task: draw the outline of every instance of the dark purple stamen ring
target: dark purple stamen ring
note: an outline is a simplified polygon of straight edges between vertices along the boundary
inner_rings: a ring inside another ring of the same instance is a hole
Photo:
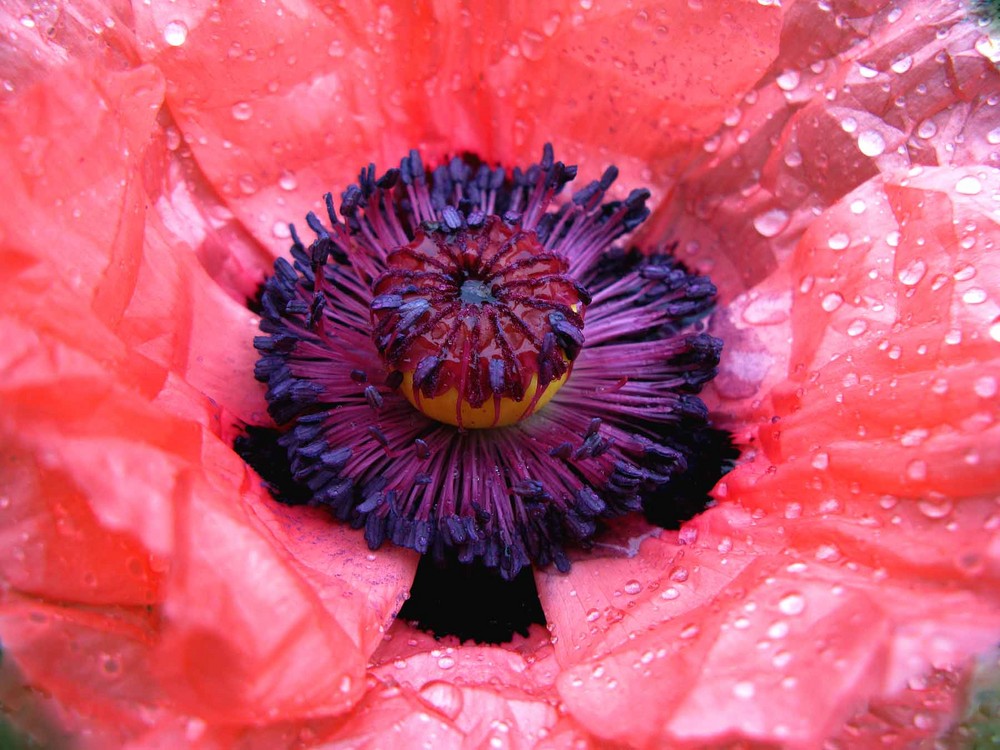
[[[577,170],[555,161],[548,146],[540,163],[511,173],[462,157],[427,173],[416,151],[380,178],[370,166],[342,196],[339,215],[327,195],[328,227],[309,214],[316,240],[307,248],[293,228],[292,263],[280,258],[264,289],[256,377],[266,384],[270,413],[280,426],[294,479],[309,491],[310,501],[363,531],[372,549],[387,541],[443,557],[449,547],[463,561],[478,559],[511,578],[526,564],[568,566],[567,545],[587,545],[604,519],[642,509],[644,502],[670,502],[670,487],[688,468],[690,435],[706,429],[707,411],[695,394],[715,373],[722,342],[690,328],[713,307],[715,289],[706,278],[691,275],[669,256],[622,252],[611,245],[646,217],[646,191],[634,191],[623,201],[604,201],[617,171],[612,170],[561,204],[556,199]],[[471,400],[488,405],[495,396],[523,396],[526,370],[552,380],[570,362],[574,372],[553,400],[524,421],[503,428],[464,431],[428,418],[412,407],[400,391],[404,378],[393,361],[404,361],[420,393],[435,394],[450,377]],[[505,234],[499,245],[479,241],[492,231]],[[510,252],[520,243],[532,244],[531,252]],[[529,356],[519,358],[515,337]]]

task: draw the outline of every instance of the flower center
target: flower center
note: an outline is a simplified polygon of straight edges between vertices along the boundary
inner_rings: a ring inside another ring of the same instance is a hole
[[[459,232],[420,228],[410,243],[387,254],[385,271],[374,281],[371,308],[374,343],[401,391],[415,408],[437,421],[472,429],[510,425],[525,419],[546,404],[567,379],[583,343],[584,306],[591,298],[568,274],[567,261],[558,253],[544,249],[535,233],[491,215]]]

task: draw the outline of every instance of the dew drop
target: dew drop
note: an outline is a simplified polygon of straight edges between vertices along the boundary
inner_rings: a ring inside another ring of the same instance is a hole
[[[856,119],[852,117],[848,116],[841,120],[840,124],[842,129],[847,133],[854,133],[857,129],[858,124]]]
[[[232,117],[238,121],[247,121],[252,118],[253,112],[252,106],[249,103],[240,101],[234,104],[231,111],[232,111]]]
[[[294,191],[298,185],[296,176],[293,172],[286,170],[279,175],[278,186],[285,191]]]
[[[693,624],[689,624],[680,631],[679,637],[686,640],[696,637],[700,631],[699,625]]]
[[[913,61],[912,57],[909,55],[903,55],[898,57],[891,63],[890,67],[892,71],[898,74],[902,74],[908,71],[912,67]]]
[[[862,319],[856,319],[847,326],[846,332],[849,336],[854,337],[861,335],[867,330],[868,325],[866,321]]]
[[[850,204],[851,213],[855,215],[859,215],[863,213],[867,208],[866,204],[862,199],[857,199]]]
[[[238,178],[238,185],[241,192],[246,195],[253,195],[257,190],[257,184],[253,175],[245,174]]]
[[[678,598],[680,594],[676,588],[672,587],[668,587],[660,594],[660,598],[668,601],[673,600]]]
[[[164,28],[163,35],[164,41],[169,45],[175,47],[182,46],[186,41],[188,33],[188,27],[181,21],[172,21],[167,23]]]
[[[981,288],[975,287],[965,291],[962,296],[962,300],[967,304],[974,305],[983,303],[988,297],[987,292]]]
[[[952,512],[954,507],[952,501],[946,498],[935,500],[926,498],[918,501],[918,507],[920,511],[925,517],[936,520],[948,517]]]
[[[991,398],[997,395],[998,389],[998,385],[996,377],[989,375],[985,375],[978,378],[974,384],[974,391],[976,395],[982,398]]]
[[[790,70],[777,75],[776,82],[780,89],[787,92],[792,91],[799,86],[801,78],[798,71]]]
[[[753,683],[748,681],[741,681],[734,684],[732,689],[735,696],[741,699],[748,700],[754,697],[755,693],[755,687]]]
[[[787,622],[780,620],[776,621],[768,628],[767,633],[768,637],[774,640],[779,640],[787,636],[790,628]]]
[[[926,273],[927,269],[927,265],[923,260],[917,259],[909,263],[902,269],[898,272],[898,279],[903,285],[910,286],[914,286],[920,282]]]
[[[917,459],[910,462],[906,468],[906,474],[908,478],[914,481],[922,481],[926,479],[927,475],[927,465],[925,461]]]
[[[1000,144],[1000,127],[997,127],[988,132],[986,136],[987,141],[992,145],[996,145]]]
[[[779,669],[783,669],[791,662],[792,656],[791,652],[782,650],[775,653],[772,658],[772,663],[775,668]]]
[[[279,239],[289,239],[291,235],[288,224],[282,221],[276,221],[272,228],[272,232],[273,236]]]
[[[463,694],[460,688],[450,683],[439,680],[433,680],[424,685],[419,692],[421,697],[450,719],[454,719],[461,713],[464,701]]]
[[[642,589],[641,583],[637,580],[633,579],[625,583],[623,588],[626,594],[633,595],[638,594]]]
[[[981,182],[974,176],[969,175],[962,178],[956,183],[955,188],[956,192],[965,195],[977,195],[981,192],[982,188]]]
[[[846,249],[850,243],[850,238],[845,232],[837,232],[829,237],[828,241],[828,245],[831,250],[838,251]]]
[[[768,238],[773,237],[780,233],[788,225],[790,218],[788,213],[780,209],[772,209],[756,217],[753,222],[754,229],[762,236]]]
[[[843,304],[844,300],[843,296],[837,292],[831,292],[823,297],[821,304],[823,310],[831,313],[837,310]]]
[[[937,126],[932,120],[926,120],[921,122],[916,131],[917,136],[922,139],[928,139],[934,136],[937,132]]]
[[[803,158],[800,152],[796,151],[791,151],[784,155],[784,162],[788,167],[793,168],[800,166],[803,162]]]
[[[445,655],[438,659],[437,665],[440,669],[445,670],[452,669],[455,665],[455,660],[453,657]]]
[[[991,323],[989,330],[989,334],[991,339],[996,342],[1000,343],[1000,316]]]
[[[784,614],[790,616],[794,616],[800,614],[804,611],[806,603],[804,597],[798,593],[789,593],[780,600],[778,606],[779,610]]]
[[[894,230],[888,233],[885,238],[886,244],[893,248],[898,247],[901,239],[901,235],[899,231]]]
[[[828,468],[829,462],[829,455],[824,452],[815,453],[811,463],[812,467],[818,470],[824,470]]]
[[[903,11],[900,7],[896,7],[891,10],[887,16],[887,21],[890,23],[895,23],[903,16]]]
[[[594,622],[600,618],[600,614],[599,610],[593,608],[587,611],[585,618],[587,622]]]
[[[871,130],[861,132],[858,138],[857,144],[860,151],[865,155],[871,157],[875,157],[880,155],[884,152],[886,145],[883,137],[878,132]]]
[[[859,73],[862,78],[869,79],[875,78],[878,74],[878,70],[872,66],[862,63],[858,63]]]

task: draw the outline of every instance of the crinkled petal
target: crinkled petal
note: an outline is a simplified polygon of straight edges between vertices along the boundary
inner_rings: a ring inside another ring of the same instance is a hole
[[[306,213],[326,191],[340,192],[365,162],[393,163],[415,146],[432,158],[468,150],[506,164],[524,163],[548,141],[594,175],[614,160],[632,184],[660,183],[673,164],[687,158],[683,150],[718,125],[724,111],[768,67],[776,52],[782,9],[751,3],[697,6],[674,0],[645,9],[626,10],[613,4],[564,7],[524,4],[517,8],[463,8],[451,3],[414,7],[408,3],[340,6],[281,2],[262,11],[254,6],[214,8],[201,1],[136,7],[140,54],[159,68],[167,79],[167,103],[206,177],[254,236],[278,255],[286,250],[288,231],[283,222]]]

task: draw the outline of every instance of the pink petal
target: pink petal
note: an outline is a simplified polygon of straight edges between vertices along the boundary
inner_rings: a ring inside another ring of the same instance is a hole
[[[414,8],[408,3],[348,7],[278,4],[267,9],[216,9],[196,2],[136,8],[140,53],[162,71],[167,80],[167,103],[206,177],[253,235],[278,255],[288,248],[286,221],[298,221],[329,190],[336,195],[369,160],[384,168],[395,165],[409,148],[421,147],[429,158],[469,150],[510,165],[535,158],[543,143],[553,139],[562,159],[577,160],[595,177],[608,161],[616,161],[629,177],[624,184],[661,183],[673,163],[687,158],[681,150],[715,128],[723,110],[765,70],[775,53],[781,10],[753,4],[693,7],[675,0],[647,10],[573,6],[556,9],[527,5],[515,12],[450,7]],[[163,35],[169,24],[184,24],[185,43],[171,47]]]

